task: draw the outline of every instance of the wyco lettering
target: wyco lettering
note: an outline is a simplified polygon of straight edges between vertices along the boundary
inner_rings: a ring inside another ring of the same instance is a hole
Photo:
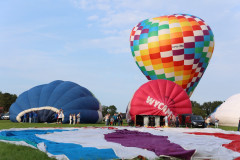
[[[148,104],[151,106],[155,106],[153,107],[157,108],[162,111],[162,112],[170,117],[174,115],[173,114],[172,112],[168,107],[168,106],[161,102],[157,100],[152,98],[149,96],[148,95],[146,102]]]

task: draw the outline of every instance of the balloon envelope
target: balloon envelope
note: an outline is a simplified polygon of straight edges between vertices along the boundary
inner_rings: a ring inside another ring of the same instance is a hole
[[[131,119],[134,120],[136,115],[153,115],[164,116],[168,115],[170,118],[179,114],[191,114],[192,112],[192,108],[191,103],[189,97],[185,91],[178,85],[172,81],[160,79],[161,80],[152,80],[144,84],[135,92],[131,101],[128,106],[127,113],[128,116],[131,116]]]
[[[143,73],[149,80],[162,79],[173,81],[182,87],[188,94],[190,96],[197,85],[207,67],[213,52],[214,46],[214,38],[211,28],[201,19],[194,16],[183,14],[173,14],[175,15],[170,15],[147,19],[141,22],[133,28],[130,37],[130,44],[132,53],[137,65]]]
[[[216,117],[219,121],[219,125],[226,126],[232,126],[237,127],[240,119],[240,94],[235,94],[237,95],[234,95],[229,98],[222,104],[218,107],[215,113],[215,119]]]
[[[37,86],[30,89],[20,94],[15,103],[12,104],[9,111],[10,113],[10,120],[14,122],[21,122],[25,113],[29,114],[31,112],[38,112],[38,122],[51,122],[55,121],[55,113],[59,112],[60,109],[63,109],[64,117],[62,122],[67,123],[69,120],[69,114],[77,114],[80,112],[81,118],[80,116],[81,123],[95,123],[101,121],[102,117],[102,109],[100,103],[93,95],[89,90],[75,83],[68,81],[64,81],[58,80],[50,83]]]

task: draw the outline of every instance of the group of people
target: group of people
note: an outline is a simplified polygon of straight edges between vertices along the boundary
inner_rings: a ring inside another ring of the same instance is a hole
[[[207,128],[211,127],[210,126],[211,121],[211,117],[210,116],[206,118],[205,119],[205,123]],[[214,121],[215,128],[218,128],[219,123],[219,119],[217,118],[215,118]]]
[[[38,123],[38,113],[35,111],[27,113],[26,112],[23,116],[23,120],[21,121],[24,123],[28,123],[26,122],[33,123],[31,122],[35,123]]]
[[[59,112],[57,112],[55,113],[55,117],[54,118],[57,124],[61,123],[62,125],[62,121],[64,116],[63,110],[60,108]]]
[[[122,126],[123,124],[123,120],[122,115],[119,111],[118,115],[116,112],[112,117],[109,113],[107,114],[106,114],[104,118],[106,126],[112,125],[115,126],[118,124],[118,126]]]
[[[69,114],[69,124],[71,124],[75,125],[76,124],[76,120],[77,120],[77,124],[80,124],[80,111],[77,115],[75,114]]]

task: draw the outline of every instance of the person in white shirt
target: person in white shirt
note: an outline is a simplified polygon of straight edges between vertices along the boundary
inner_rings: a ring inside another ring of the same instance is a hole
[[[76,117],[74,113],[73,115],[73,125],[77,124],[76,123]]]
[[[80,111],[77,115],[77,124],[80,124]]]
[[[62,125],[63,112],[62,108],[61,110],[60,108],[58,115],[58,125],[60,121]]]
[[[72,114],[69,114],[69,124],[72,124]]]
[[[168,127],[168,116],[166,116],[164,117],[165,123],[165,127]]]

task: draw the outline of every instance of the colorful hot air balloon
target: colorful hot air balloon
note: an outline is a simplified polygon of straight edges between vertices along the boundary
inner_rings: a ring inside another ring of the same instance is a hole
[[[181,86],[188,94],[190,96],[200,80],[211,58],[214,48],[214,38],[211,28],[201,19],[192,15],[180,14],[173,14],[175,15],[170,15],[147,19],[141,22],[136,26],[133,29],[130,36],[131,50],[136,63],[145,76],[150,80],[161,79],[171,80]]]
[[[138,115],[148,115],[167,116],[171,118],[180,114],[191,114],[192,112],[192,106],[189,97],[185,91],[180,86],[173,82],[168,80],[160,79],[158,80],[152,80],[142,85],[134,94],[128,106],[127,111],[127,119],[135,120],[135,116]]]

